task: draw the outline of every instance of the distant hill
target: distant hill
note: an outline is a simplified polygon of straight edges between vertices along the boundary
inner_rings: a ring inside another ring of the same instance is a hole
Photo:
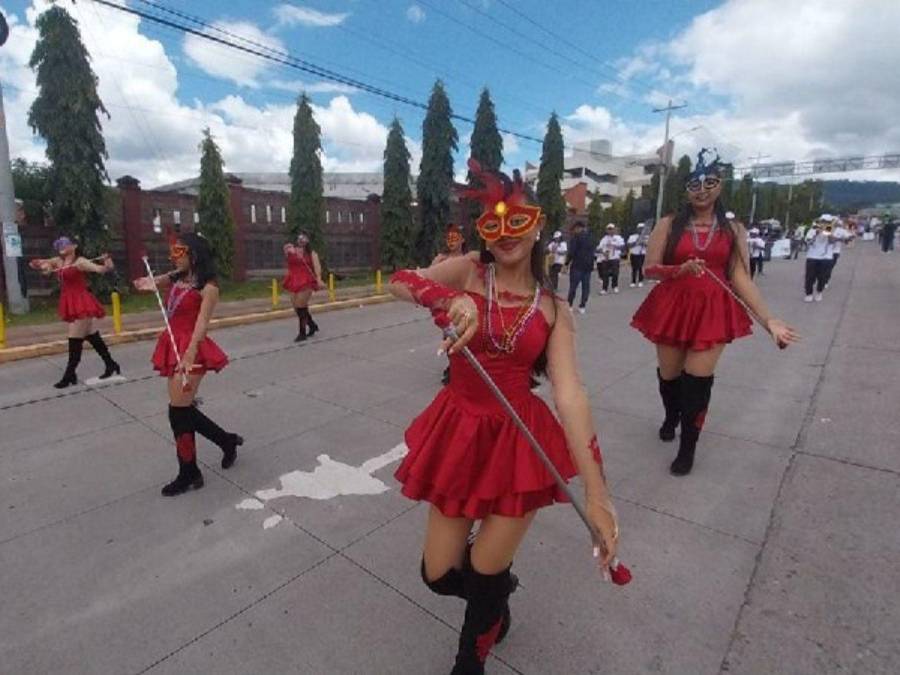
[[[892,182],[866,181],[832,180],[821,181],[824,191],[825,202],[837,210],[850,210],[887,203],[900,203],[900,183]]]

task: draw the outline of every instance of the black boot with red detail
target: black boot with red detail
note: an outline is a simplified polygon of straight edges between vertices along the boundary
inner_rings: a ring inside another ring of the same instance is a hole
[[[659,369],[657,369],[660,395],[665,409],[665,418],[663,423],[659,430],[659,435],[660,439],[667,442],[674,440],[677,428],[681,419],[679,407],[681,376],[671,380],[663,380]]]
[[[685,372],[680,378],[681,434],[678,454],[670,467],[670,471],[673,475],[682,476],[689,474],[692,470],[696,446],[698,440],[705,421],[707,410],[710,402],[714,376],[700,377],[691,375]]]
[[[178,407],[169,405],[169,420],[175,439],[179,470],[178,474],[174,480],[163,487],[161,491],[163,496],[176,496],[189,490],[202,488],[204,484],[203,477],[196,463],[196,444],[191,411],[196,409],[191,406],[187,407]]]

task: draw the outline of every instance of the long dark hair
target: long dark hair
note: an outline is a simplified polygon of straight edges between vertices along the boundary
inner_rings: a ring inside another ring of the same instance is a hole
[[[547,246],[546,235],[546,227],[541,232],[540,238],[535,243],[532,249],[530,259],[530,271],[541,289],[550,292],[551,297],[555,297],[546,280],[544,272],[544,252]],[[545,346],[535,362],[532,371],[534,376],[546,376],[548,364]],[[485,241],[479,238],[480,244],[480,262],[484,265],[495,262],[495,258],[487,248]],[[555,298],[553,303],[554,311],[554,319],[551,332],[555,326],[557,320]],[[533,381],[532,385],[536,387],[537,383]]]
[[[189,232],[178,235],[178,241],[188,247],[189,253],[190,268],[195,278],[194,288],[203,289],[207,283],[215,283],[217,278],[214,258],[208,241],[198,234]],[[187,272],[180,272],[173,276],[173,280],[178,281],[186,276]]]
[[[687,199],[674,216],[671,225],[663,255],[663,263],[667,265],[675,264],[675,251],[679,242],[693,215],[693,207]],[[729,265],[727,271],[729,279],[739,258],[746,267],[747,263],[743,259],[742,251],[736,230],[726,217],[726,212],[720,196],[714,204],[714,212],[718,226],[730,239],[730,250]]]

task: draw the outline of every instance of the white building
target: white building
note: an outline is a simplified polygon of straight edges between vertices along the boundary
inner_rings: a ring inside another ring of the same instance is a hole
[[[604,205],[608,205],[616,198],[624,198],[630,189],[636,196],[640,196],[642,187],[649,186],[661,159],[656,153],[622,156],[613,156],[611,142],[603,138],[575,143],[572,153],[564,158],[564,177],[560,185],[571,206],[577,210],[585,208],[594,194],[599,194]],[[527,162],[524,179],[535,188],[538,175],[538,167]]]

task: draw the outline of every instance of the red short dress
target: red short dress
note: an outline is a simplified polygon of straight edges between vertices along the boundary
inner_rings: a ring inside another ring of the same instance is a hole
[[[475,371],[461,354],[450,356],[450,382],[412,423],[404,435],[409,452],[395,474],[406,497],[430,502],[446,516],[479,519],[491,514],[520,517],[532,510],[568,500],[522,434]],[[470,293],[479,310],[481,328],[468,346],[506,396],[545,450],[562,476],[568,481],[576,472],[561,425],[545,403],[530,390],[530,376],[534,363],[546,346],[551,329],[539,308],[527,323],[511,354],[495,354],[486,332],[486,302],[482,295]],[[506,326],[515,321],[519,307],[501,308]],[[493,319],[495,331],[499,327],[496,306]]]
[[[179,354],[183,357],[190,343],[202,301],[202,296],[198,289],[182,283],[175,283],[170,286],[166,298],[166,310]],[[193,373],[203,373],[209,370],[217,372],[223,369],[228,363],[228,357],[211,338],[205,336],[198,346]],[[167,331],[163,330],[158,337],[152,359],[153,368],[162,376],[171,377],[176,373],[178,361],[172,347],[172,342]]]
[[[301,254],[291,251],[285,255],[288,268],[287,274],[284,278],[282,284],[283,288],[288,292],[295,293],[307,290],[318,290],[318,284],[313,265],[312,256],[308,254]]]
[[[691,258],[702,258],[706,263],[707,272],[700,276],[687,275],[662,281],[648,295],[634,315],[630,324],[652,342],[693,351],[703,351],[751,334],[751,320],[747,313],[716,280],[709,278],[707,274],[714,274],[728,284],[726,270],[730,260],[732,235],[717,229],[710,244],[703,251],[697,248],[689,231],[684,232],[675,249],[673,264],[679,265]]]
[[[82,271],[73,266],[68,266],[57,271],[60,284],[60,296],[58,306],[58,314],[64,322],[72,322],[80,319],[93,318],[104,318],[105,310],[88,288],[86,277]]]

